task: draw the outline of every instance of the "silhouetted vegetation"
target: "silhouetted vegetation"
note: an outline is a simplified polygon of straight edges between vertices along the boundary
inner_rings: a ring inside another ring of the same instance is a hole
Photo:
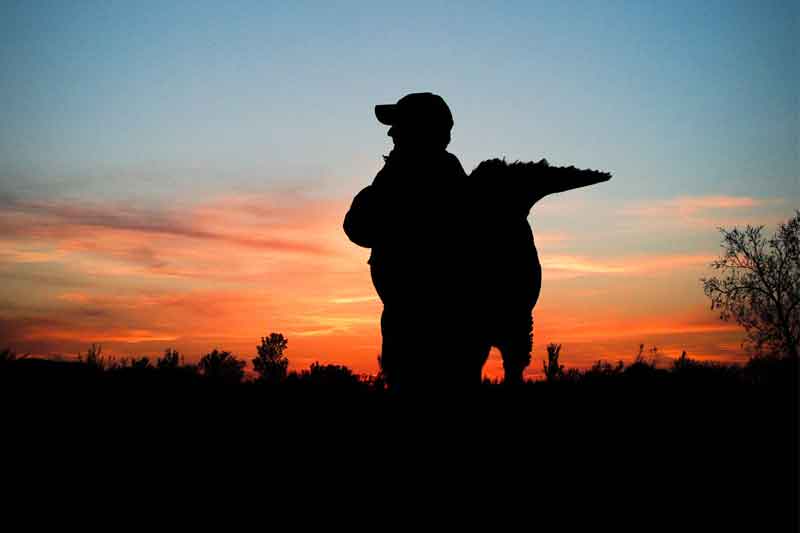
[[[563,376],[563,365],[559,365],[559,358],[562,345],[552,343],[547,345],[548,361],[543,362],[543,369],[546,381],[553,381],[557,380]]]
[[[282,381],[286,378],[289,361],[283,354],[288,346],[288,341],[281,333],[271,333],[269,337],[262,337],[260,345],[256,347],[258,355],[252,360],[254,371],[258,374],[261,381],[274,383],[278,383]]]
[[[244,368],[246,363],[238,359],[230,352],[215,349],[202,357],[198,365],[198,368],[201,374],[207,379],[215,383],[228,384],[238,384],[244,379]]]
[[[268,337],[263,337],[257,348],[258,356],[252,359],[254,375],[247,379],[245,371],[246,362],[227,351],[215,349],[203,356],[196,365],[186,364],[177,350],[168,347],[154,365],[148,356],[118,358],[103,356],[102,345],[92,344],[85,354],[79,354],[76,361],[58,361],[18,356],[10,347],[0,351],[0,368],[5,377],[13,376],[18,369],[38,369],[45,374],[58,369],[80,369],[83,375],[108,376],[125,375],[133,379],[157,379],[168,383],[172,378],[185,384],[187,379],[199,383],[238,385],[250,382],[268,387],[310,386],[328,388],[358,388],[365,391],[385,391],[386,383],[380,368],[381,360],[378,356],[379,370],[378,375],[358,375],[346,366],[314,362],[309,368],[288,372],[289,360],[284,354],[289,342],[281,333],[273,333]],[[722,383],[750,386],[767,385],[791,389],[797,385],[797,363],[793,358],[774,354],[752,356],[744,365],[694,360],[684,350],[680,357],[661,367],[659,361],[670,361],[654,347],[646,351],[643,343],[631,362],[599,360],[586,369],[568,368],[561,364],[562,344],[547,344],[548,359],[542,362],[542,381],[527,380],[522,385],[535,387],[540,384],[614,384],[623,386],[658,382],[679,388],[689,384],[713,387]],[[502,385],[502,381],[485,379],[482,383],[490,388]],[[77,375],[74,371],[64,375]]]
[[[148,357],[141,357],[139,358],[132,358],[130,361],[130,367],[134,369],[144,370],[153,368],[153,367]]]
[[[83,357],[79,353],[78,360],[82,362],[90,369],[98,371],[104,371],[109,361],[104,357],[102,355],[102,345],[98,345],[92,344]]]
[[[0,367],[6,365],[13,363],[19,360],[20,356],[15,351],[10,348],[4,348],[0,353]],[[25,357],[24,355],[22,358],[27,357],[27,353]]]
[[[720,309],[720,318],[724,320],[734,320],[746,330],[748,343],[757,355],[782,354],[797,358],[800,341],[800,210],[793,218],[779,226],[774,235],[768,239],[762,236],[763,226],[754,227],[749,225],[742,231],[737,228],[729,231],[722,228],[724,254],[710,265],[721,273],[722,277],[702,278],[705,293],[711,300],[711,309]]]
[[[345,366],[332,364],[321,364],[318,362],[314,362],[309,369],[293,375],[293,379],[309,385],[325,387],[330,387],[349,388],[356,387],[364,383],[361,378],[353,373],[352,370]]]
[[[161,370],[170,370],[178,368],[180,361],[180,356],[179,352],[171,348],[167,348],[165,351],[163,356],[157,359],[156,367]]]

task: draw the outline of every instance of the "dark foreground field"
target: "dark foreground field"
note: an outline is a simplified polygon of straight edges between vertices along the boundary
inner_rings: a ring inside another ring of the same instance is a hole
[[[445,499],[471,497],[484,502],[485,509],[463,504],[450,511],[462,518],[489,513],[568,530],[633,521],[645,532],[667,523],[675,530],[722,530],[793,531],[797,524],[797,364],[789,359],[759,360],[741,368],[695,364],[663,370],[644,364],[621,367],[597,365],[592,371],[567,373],[513,388],[489,383],[476,390],[397,394],[384,389],[380,381],[357,379],[337,366],[288,376],[279,383],[226,383],[183,367],[167,369],[121,367],[103,370],[83,364],[22,360],[4,363],[1,373],[7,482],[24,494],[74,495],[76,483],[89,480],[92,490],[77,493],[93,499],[128,493],[134,487],[165,490],[178,497],[198,491],[217,496],[299,488],[298,498],[349,498],[351,507],[339,511],[361,513],[372,497],[394,506],[395,515],[413,515],[427,505],[443,511]]]

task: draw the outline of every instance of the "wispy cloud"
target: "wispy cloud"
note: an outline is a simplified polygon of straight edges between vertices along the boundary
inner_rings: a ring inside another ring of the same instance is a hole
[[[639,255],[620,258],[594,258],[586,256],[566,255],[548,255],[541,260],[545,277],[558,278],[573,277],[579,275],[603,274],[614,275],[637,274],[648,274],[662,272],[670,272],[678,269],[706,265],[713,259],[710,254],[677,254]]]
[[[293,275],[295,280],[307,273],[316,272],[319,281],[354,270],[363,264],[363,250],[349,244],[341,229],[341,220],[348,205],[342,201],[309,199],[294,194],[264,195],[249,196],[221,196],[202,203],[155,208],[121,204],[78,203],[62,201],[24,201],[8,200],[0,216],[0,261],[7,264],[33,262],[66,265],[91,277],[114,277],[125,280],[158,277],[202,281],[217,280],[232,283],[283,283]]]
[[[626,273],[626,267],[621,265],[616,265],[602,261],[580,256],[564,255],[553,255],[543,259],[542,262],[543,269],[568,272],[572,273],[583,274],[598,273],[607,274]]]
[[[68,318],[34,317],[5,319],[3,326],[0,330],[5,335],[4,340],[8,342],[33,341],[68,341],[134,343],[150,341],[175,341],[180,335],[167,333],[163,331],[150,328],[142,328],[111,325],[104,321],[92,325],[85,312]],[[99,318],[107,318],[106,313],[101,313]]]
[[[548,244],[561,244],[570,241],[573,237],[569,233],[565,232],[535,232],[535,241],[537,245]]]
[[[18,241],[6,240],[0,240],[0,262],[17,263],[48,263],[58,261],[63,259],[65,255],[65,251],[57,249],[51,249],[28,247]]]
[[[571,341],[590,341],[594,339],[644,338],[650,336],[680,335],[704,333],[718,333],[739,332],[741,328],[734,324],[720,323],[711,323],[699,324],[691,322],[680,321],[672,322],[670,317],[658,317],[657,321],[644,321],[626,320],[622,322],[616,322],[612,321],[592,324],[572,332],[565,331],[561,338]]]
[[[672,215],[681,216],[689,216],[705,210],[726,210],[759,207],[774,202],[774,200],[740,196],[721,196],[685,196],[664,200],[643,202],[630,206],[625,207],[621,210],[621,214],[640,216],[655,216],[659,217]]]
[[[330,303],[335,304],[348,304],[370,302],[376,302],[380,301],[379,297],[375,295],[369,296],[362,296],[350,297],[334,298],[330,300]]]
[[[704,196],[681,196],[669,199],[644,201],[625,206],[617,211],[619,215],[647,220],[656,220],[660,224],[670,223],[685,224],[700,227],[712,227],[723,225],[751,224],[775,221],[777,213],[775,208],[785,204],[785,199],[764,197],[716,195]]]
[[[18,201],[7,203],[0,221],[0,236],[7,238],[34,238],[80,242],[82,235],[91,238],[101,232],[144,236],[148,238],[173,237],[227,244],[259,250],[303,254],[326,254],[331,252],[322,241],[299,237],[296,230],[302,221],[295,211],[300,210],[307,216],[314,213],[303,203],[281,210],[282,218],[275,216],[275,211],[269,211],[272,216],[261,213],[254,223],[242,223],[242,213],[235,210],[237,204],[227,205],[228,198],[220,198],[211,204],[167,209],[144,208],[117,203],[110,205],[91,203],[76,204],[63,201]],[[227,212],[227,218],[221,215]]]

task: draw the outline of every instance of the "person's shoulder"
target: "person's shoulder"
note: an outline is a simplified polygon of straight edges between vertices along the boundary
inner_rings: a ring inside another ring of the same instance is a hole
[[[460,161],[457,156],[452,153],[448,151],[445,151],[445,160],[448,166],[462,175],[467,175]]]
[[[460,161],[456,155],[450,152],[445,150],[444,153],[448,161],[461,165]]]
[[[373,185],[381,186],[386,181],[391,181],[390,175],[400,173],[400,166],[395,156],[393,159],[391,154],[388,156],[383,156],[383,165],[377,172],[373,181]]]

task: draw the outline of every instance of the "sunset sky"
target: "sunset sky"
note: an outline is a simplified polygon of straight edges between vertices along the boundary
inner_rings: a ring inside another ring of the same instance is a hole
[[[72,357],[98,342],[110,356],[156,355],[173,346],[193,362],[216,346],[250,359],[260,338],[274,331],[288,336],[291,368],[302,369],[314,361],[345,364],[358,372],[375,373],[380,346],[379,309],[366,262],[369,252],[348,242],[340,224],[353,196],[373,179],[392,143],[372,109],[411,92],[431,91],[444,96],[456,118],[450,148],[468,172],[484,159],[498,157],[604,169],[615,175],[609,183],[545,198],[530,217],[544,272],[543,290],[535,312],[534,361],[528,373],[537,377],[548,341],[562,343],[564,364],[583,368],[598,359],[632,359],[641,342],[672,358],[685,349],[692,358],[744,361],[741,330],[711,312],[699,278],[711,274],[708,263],[721,252],[718,227],[763,223],[770,233],[800,205],[800,5],[796,1],[466,2],[86,2],[3,1],[0,10],[0,344],[24,353]],[[487,366],[487,375],[500,376],[496,357]]]

